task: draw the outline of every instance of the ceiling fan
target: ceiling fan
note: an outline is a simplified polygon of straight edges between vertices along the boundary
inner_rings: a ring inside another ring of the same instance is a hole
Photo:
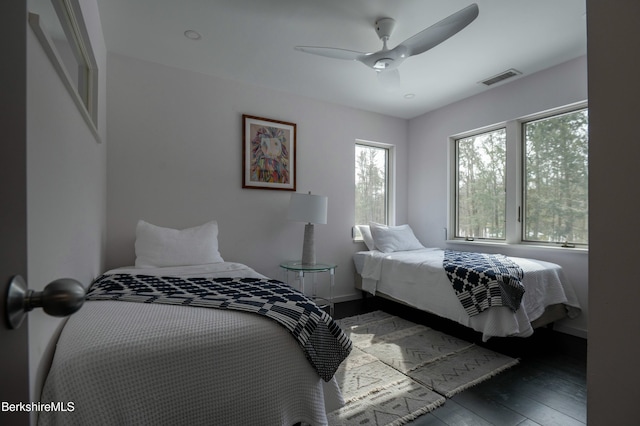
[[[376,71],[379,80],[385,88],[392,89],[399,87],[400,81],[398,66],[409,57],[420,54],[432,48],[446,40],[470,24],[478,15],[479,11],[478,6],[474,3],[414,35],[392,49],[388,49],[387,44],[395,26],[395,21],[391,18],[381,18],[375,24],[375,29],[384,46],[378,52],[366,53],[337,48],[309,46],[296,46],[295,49],[304,52],[336,59],[351,60],[360,62]]]

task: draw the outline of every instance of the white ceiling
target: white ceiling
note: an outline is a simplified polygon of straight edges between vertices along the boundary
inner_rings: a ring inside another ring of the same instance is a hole
[[[472,0],[136,0],[97,0],[108,51],[162,64],[226,78],[401,118],[410,118],[489,89],[478,82],[512,68],[519,70],[525,76],[586,54],[586,31],[585,0],[475,0],[480,10],[478,18],[459,33],[427,52],[407,59],[400,65],[401,89],[393,92],[384,89],[377,80],[375,72],[360,63],[317,56],[293,50],[296,45],[326,46],[366,52],[376,52],[383,46],[374,30],[374,22],[383,16],[396,19],[396,27],[389,42],[390,49],[425,28],[471,4]],[[184,37],[185,30],[195,30],[203,37],[196,41]],[[404,99],[407,92],[415,95],[414,99]]]

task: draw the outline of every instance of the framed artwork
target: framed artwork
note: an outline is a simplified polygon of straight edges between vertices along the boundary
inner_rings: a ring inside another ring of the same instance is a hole
[[[296,191],[296,124],[247,115],[243,115],[243,188],[271,189]]]

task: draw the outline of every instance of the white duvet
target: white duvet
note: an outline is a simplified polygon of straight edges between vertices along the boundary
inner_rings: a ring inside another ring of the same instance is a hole
[[[327,424],[326,413],[341,406],[343,401],[335,379],[325,384],[309,363],[295,340],[284,327],[267,318],[249,313],[214,309],[116,301],[87,301],[80,311],[70,317],[60,336],[51,368],[45,383],[41,398],[43,402],[73,401],[74,412],[41,412],[38,419],[38,425],[223,425],[290,425],[301,422],[317,425]],[[264,277],[244,265],[226,262],[221,264],[149,269],[127,268],[109,272],[158,275],[177,275],[191,277]]]
[[[564,276],[562,269],[559,265],[534,259],[509,257],[524,270],[523,284],[525,291],[520,308],[515,313],[506,307],[493,307],[471,318],[461,305],[443,268],[444,250],[429,247],[425,249],[387,253],[383,253],[376,250],[356,253],[354,260],[358,271],[363,279],[363,290],[373,294],[380,292],[418,308],[455,321],[482,333],[484,341],[494,336],[514,336],[527,337],[533,333],[532,322],[543,314],[546,307],[561,303],[567,306],[569,317],[576,317],[580,311],[579,301],[572,287]]]

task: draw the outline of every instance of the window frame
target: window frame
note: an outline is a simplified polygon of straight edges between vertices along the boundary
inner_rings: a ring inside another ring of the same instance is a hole
[[[506,123],[500,123],[495,125],[460,134],[450,138],[451,141],[453,161],[453,173],[450,174],[450,182],[453,193],[453,203],[449,203],[452,209],[451,218],[454,240],[458,241],[487,241],[506,242],[508,233],[507,228],[507,211],[508,161],[507,163],[508,155],[507,127]],[[459,186],[458,181],[459,171],[458,150],[459,146],[458,142],[459,140],[482,135],[502,130],[504,129],[505,133],[505,207],[505,238],[467,237],[457,236],[459,205]]]
[[[78,84],[74,81],[51,37],[47,31],[40,15],[30,12],[28,14],[28,22],[55,70],[97,142],[102,143],[98,130],[98,68],[80,5],[78,0],[50,0],[55,11],[59,22],[70,44],[73,55],[79,63],[78,70]]]
[[[352,164],[354,164],[354,180],[356,171],[355,166],[356,158],[355,153],[358,145],[386,150],[386,164],[385,183],[386,205],[386,215],[387,221],[386,225],[395,225],[396,208],[395,171],[395,145],[391,144],[360,139],[356,139],[354,145],[354,156]],[[357,226],[353,226],[352,237],[354,241],[362,241],[362,237],[356,227]],[[355,223],[355,215],[356,211],[355,198],[355,179],[354,181],[354,225],[367,225]]]
[[[448,138],[449,146],[448,194],[449,194],[446,235],[446,241],[455,243],[495,245],[517,245],[544,248],[559,248],[565,250],[588,251],[588,244],[571,244],[567,246],[560,243],[550,242],[528,241],[524,239],[525,168],[524,127],[525,123],[585,109],[588,111],[588,101],[578,102],[482,127],[452,135]],[[506,238],[502,240],[485,238],[468,241],[462,237],[456,237],[457,189],[457,174],[458,170],[457,147],[456,140],[493,131],[501,128],[506,128],[506,219]]]
[[[548,242],[536,240],[530,240],[526,239],[525,224],[525,215],[527,202],[526,197],[527,188],[526,187],[526,151],[525,124],[554,117],[581,111],[586,110],[588,116],[588,104],[585,102],[570,105],[531,115],[517,120],[519,129],[519,141],[518,145],[520,149],[519,161],[521,186],[520,187],[520,211],[519,213],[520,243],[524,245],[547,246],[559,246],[565,248],[588,248],[588,243],[581,243],[569,241],[565,242],[560,241],[554,242]]]

